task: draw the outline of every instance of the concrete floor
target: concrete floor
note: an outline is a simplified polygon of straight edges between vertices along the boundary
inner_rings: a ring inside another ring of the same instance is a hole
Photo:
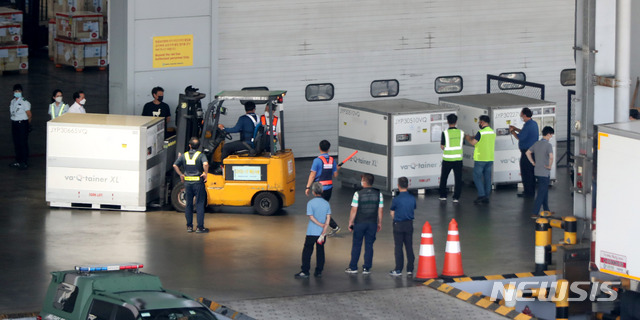
[[[31,102],[34,115],[34,130],[30,136],[31,157],[29,170],[18,171],[6,166],[14,160],[8,110],[0,114],[0,134],[7,138],[0,140],[0,170],[4,181],[0,186],[0,252],[0,313],[39,310],[52,271],[72,268],[76,265],[137,261],[146,265],[143,271],[158,275],[166,287],[184,292],[194,297],[205,297],[220,303],[244,302],[248,300],[411,287],[420,285],[406,278],[392,278],[386,274],[394,265],[391,220],[388,214],[390,198],[385,196],[385,222],[376,242],[372,274],[367,277],[346,275],[344,271],[348,264],[351,240],[350,233],[344,229],[336,237],[328,239],[326,246],[327,261],[323,279],[295,280],[293,274],[299,271],[301,251],[308,219],[305,214],[307,199],[303,192],[311,160],[301,159],[296,160],[297,184],[296,203],[277,216],[265,217],[255,215],[250,208],[217,207],[209,209],[205,223],[212,231],[208,234],[189,234],[185,232],[183,215],[168,208],[139,212],[98,211],[49,208],[45,201],[45,124],[48,117],[46,109],[53,89],[58,86],[65,92],[65,102],[70,102],[72,92],[80,88],[87,93],[87,112],[107,113],[108,73],[89,69],[77,74],[73,69],[57,69],[45,58],[32,54],[29,75],[6,74],[1,77],[0,101],[5,101],[8,108],[13,83],[23,83],[25,96]],[[516,187],[500,187],[493,194],[489,205],[473,205],[476,194],[472,185],[465,185],[460,204],[440,203],[434,191],[418,197],[413,248],[417,256],[421,226],[426,220],[432,224],[438,268],[442,268],[447,229],[450,219],[455,218],[459,224],[464,272],[471,276],[533,271],[534,221],[529,217],[533,200],[516,198]],[[570,215],[572,206],[567,169],[558,169],[558,182],[550,191],[550,206],[559,216]],[[336,186],[331,203],[334,217],[341,226],[346,227],[353,189]]]

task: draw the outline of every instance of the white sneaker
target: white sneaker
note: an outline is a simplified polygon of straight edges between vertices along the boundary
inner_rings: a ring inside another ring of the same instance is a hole
[[[357,270],[350,269],[352,268],[347,268],[346,270],[345,268],[345,273],[354,274],[355,274],[359,271],[356,269]]]
[[[454,197],[453,202],[454,203],[459,203],[459,199],[455,199]]]
[[[441,201],[445,201],[448,199],[445,197],[440,197],[439,200]]]
[[[335,227],[337,228],[332,228],[327,235],[328,236],[334,236],[342,229],[338,226]]]

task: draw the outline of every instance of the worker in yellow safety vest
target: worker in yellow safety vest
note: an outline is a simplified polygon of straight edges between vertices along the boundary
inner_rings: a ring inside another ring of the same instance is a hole
[[[489,203],[489,197],[492,187],[492,173],[496,135],[493,129],[489,127],[490,119],[487,115],[480,115],[478,123],[480,129],[475,136],[467,135],[465,137],[468,143],[475,146],[474,153],[474,159],[473,180],[478,192],[478,198],[474,202],[475,204],[482,203]]]
[[[206,198],[205,181],[206,183],[208,168],[208,161],[205,155],[198,151],[200,144],[198,138],[192,137],[189,142],[189,146],[190,150],[179,156],[173,164],[174,169],[181,179],[184,184],[185,212],[185,216],[187,224],[187,232],[193,232],[193,200],[195,195],[196,202],[197,222],[196,233],[206,233],[210,230],[204,227],[204,210]],[[184,172],[180,170],[183,168]]]
[[[462,189],[462,169],[464,132],[456,127],[458,117],[454,114],[449,114],[447,117],[449,128],[441,133],[441,148],[443,151],[443,157],[439,189],[440,196],[438,200],[447,201],[447,182],[451,169],[454,173],[454,187],[453,202],[458,204]]]
[[[62,101],[63,97],[63,92],[59,89],[55,89],[52,94],[52,102],[49,106],[49,108],[48,112],[51,117],[52,120],[60,116],[68,111],[69,107],[70,106],[66,104]]]

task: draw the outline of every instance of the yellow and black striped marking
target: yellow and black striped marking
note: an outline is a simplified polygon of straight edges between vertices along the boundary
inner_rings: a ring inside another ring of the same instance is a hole
[[[39,315],[39,312],[26,312],[24,313],[2,314],[0,314],[0,319],[17,319],[30,318],[34,318]]]
[[[513,308],[506,307],[490,300],[490,298],[486,296],[469,293],[453,287],[445,283],[441,280],[432,279],[425,282],[425,285],[459,299],[491,311],[511,319],[522,320],[537,319],[530,316],[518,312]]]
[[[220,304],[201,297],[202,298],[195,299],[200,302],[216,313],[220,314],[232,319],[243,320],[255,320],[255,319],[244,314],[226,307]]]
[[[523,273],[518,273],[498,275],[479,276],[469,277],[463,277],[447,279],[441,279],[444,283],[461,282],[475,281],[498,280],[502,280],[518,278],[523,278],[539,276],[531,272],[525,272]],[[556,274],[558,270],[548,270],[542,272],[542,275],[551,276]]]

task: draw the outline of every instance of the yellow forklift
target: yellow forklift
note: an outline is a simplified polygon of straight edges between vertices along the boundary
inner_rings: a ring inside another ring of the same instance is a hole
[[[179,104],[178,109],[185,109],[183,116],[180,110],[176,113],[179,120],[193,125],[181,126],[184,130],[178,130],[178,141],[187,141],[189,135],[200,136],[201,150],[209,160],[209,171],[205,185],[207,193],[207,205],[244,206],[252,206],[259,215],[272,215],[284,207],[292,205],[295,201],[295,160],[291,149],[285,149],[283,101],[286,91],[252,90],[242,90],[238,91],[222,91],[216,95],[214,101],[209,104],[205,113],[189,111],[190,103]],[[268,135],[265,131],[274,129],[263,127],[259,119],[252,144],[246,143],[247,152],[228,156],[224,161],[224,170],[218,170],[221,156],[221,151],[225,139],[231,139],[231,135],[218,128],[221,115],[226,115],[225,101],[240,101],[240,106],[249,101],[255,102],[258,111],[265,103],[269,111],[269,123],[273,123],[274,110],[279,109],[279,120],[282,130],[277,141],[274,134]],[[185,211],[184,184],[174,175],[171,196],[171,203],[177,211]],[[185,152],[188,146],[180,145],[176,151]]]

